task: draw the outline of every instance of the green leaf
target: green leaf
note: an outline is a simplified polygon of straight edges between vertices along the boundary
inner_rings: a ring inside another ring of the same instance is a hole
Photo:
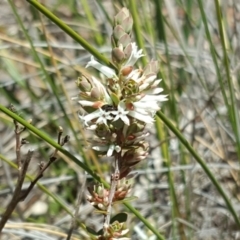
[[[120,213],[116,215],[111,219],[110,223],[112,223],[116,221],[118,221],[120,223],[126,222],[127,220],[128,215],[125,213]]]
[[[130,196],[132,197],[127,197],[123,200],[113,202],[115,203],[113,204],[126,203],[127,203],[135,200],[139,198],[135,196]]]
[[[86,226],[86,228],[87,232],[95,236],[99,235],[97,234],[99,233],[95,232],[96,231],[91,228]]]
[[[111,93],[110,96],[112,100],[114,102],[114,106],[115,104],[117,106],[118,105],[120,101],[118,97],[115,93]]]

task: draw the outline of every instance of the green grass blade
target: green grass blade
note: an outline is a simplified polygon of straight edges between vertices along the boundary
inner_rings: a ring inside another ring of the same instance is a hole
[[[198,154],[190,144],[181,133],[172,123],[160,110],[159,112],[158,110],[157,115],[166,125],[176,136],[180,141],[186,148],[200,165],[220,194],[224,200],[226,205],[228,209],[231,213],[237,225],[240,227],[240,221],[236,212],[227,196],[225,192],[207,165],[204,161]]]
[[[217,16],[218,26],[220,37],[223,53],[223,66],[224,64],[227,79],[228,87],[230,94],[230,96],[229,113],[232,125],[233,131],[235,134],[237,147],[237,151],[239,160],[240,162],[240,130],[239,119],[239,115],[236,104],[236,100],[234,91],[233,86],[232,79],[230,71],[230,67],[229,60],[228,51],[230,50],[228,46],[226,36],[226,32],[224,28],[224,26],[222,14],[219,0],[215,0],[215,5]]]
[[[62,30],[70,36],[75,40],[88,51],[95,57],[99,60],[106,64],[106,65],[115,69],[116,69],[113,63],[112,63],[98,51],[94,48],[84,39],[71,28],[57,17],[46,8],[38,2],[34,0],[25,0],[27,1],[36,8],[42,13],[49,19],[62,29]]]

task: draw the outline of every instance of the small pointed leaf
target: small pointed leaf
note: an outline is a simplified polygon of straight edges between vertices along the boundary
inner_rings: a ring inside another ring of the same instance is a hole
[[[98,234],[97,232],[94,232],[96,231],[89,227],[86,227],[87,232],[95,236],[99,235]]]
[[[118,221],[120,223],[126,222],[127,220],[128,215],[125,213],[120,213],[116,215],[111,219],[110,223],[112,223],[116,221]]]

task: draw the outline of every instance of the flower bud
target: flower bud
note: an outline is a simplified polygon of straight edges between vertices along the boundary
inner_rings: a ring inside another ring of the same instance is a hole
[[[127,34],[122,35],[119,39],[118,42],[119,46],[121,43],[124,48],[131,43],[131,39],[129,35]]]
[[[144,69],[143,73],[145,74],[143,75],[153,74],[157,74],[159,71],[159,65],[158,61],[150,61]]]
[[[92,88],[92,86],[91,81],[84,76],[82,76],[78,78],[76,82],[77,85],[80,90],[84,92],[90,92]]]
[[[116,41],[117,43],[121,37],[125,35],[127,35],[123,29],[120,25],[118,25],[114,28],[113,33],[114,34],[112,34],[114,38]]]
[[[112,51],[112,60],[114,63],[118,63],[118,64],[123,62],[124,58],[125,60],[125,55],[123,51],[119,48],[114,48]]]
[[[95,132],[98,137],[101,138],[109,139],[111,136],[111,132],[109,128],[109,127],[104,124],[99,124],[96,129]]]
[[[126,240],[130,240],[130,238],[123,237],[129,232],[129,229],[125,229],[125,224],[126,223],[122,222],[115,221],[109,225],[105,225],[105,223],[103,227],[103,232],[104,234],[100,236],[98,236],[98,240],[112,240],[117,239],[121,240],[122,239]]]
[[[91,195],[90,196],[89,195],[87,199],[96,209],[101,210],[106,210],[108,202],[109,190],[105,189],[103,185],[101,184],[99,185],[92,185],[88,187],[88,190]]]
[[[118,182],[115,193],[113,202],[123,200],[130,191],[131,189],[131,184],[129,184],[129,182],[125,179],[127,178],[124,178],[119,181]]]
[[[126,8],[122,8],[118,14],[114,17],[114,26],[118,25],[119,24],[121,25],[124,20],[130,17],[131,17],[129,13],[129,10]]]
[[[128,66],[126,67],[121,70],[121,74],[124,76],[126,76],[130,74],[132,72],[133,68],[132,66]]]
[[[101,100],[102,98],[101,90],[100,92],[99,89],[96,87],[94,87],[91,91],[90,96],[92,99],[97,100]]]
[[[121,26],[122,26],[126,33],[130,34],[132,29],[133,24],[133,20],[132,20],[131,16],[130,16],[126,18],[122,21]]]
[[[131,43],[129,44],[125,47],[124,52],[126,60],[128,60],[132,53],[133,48],[132,50],[132,44]]]

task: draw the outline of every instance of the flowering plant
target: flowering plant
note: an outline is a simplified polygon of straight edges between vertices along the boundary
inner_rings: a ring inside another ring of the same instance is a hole
[[[98,70],[104,77],[101,82],[93,76],[89,77],[83,75],[75,82],[80,90],[78,101],[81,107],[79,117],[84,126],[88,129],[94,131],[94,138],[91,140],[92,148],[101,154],[112,158],[114,163],[114,171],[111,175],[111,185],[110,189],[106,189],[102,186],[96,185],[88,189],[90,193],[88,200],[92,205],[103,213],[105,218],[103,227],[96,239],[106,240],[115,239],[129,239],[123,236],[128,232],[123,223],[118,221],[112,222],[110,219],[112,204],[116,202],[124,199],[131,189],[128,179],[133,166],[145,159],[148,154],[148,144],[145,139],[147,135],[145,128],[146,124],[153,124],[155,114],[160,108],[160,102],[167,100],[167,96],[161,94],[164,90],[158,86],[161,80],[157,79],[158,65],[157,61],[150,61],[144,69],[136,68],[134,66],[138,59],[143,56],[142,50],[138,50],[136,43],[131,41],[131,33],[133,21],[127,9],[123,8],[114,18],[113,34],[111,39],[112,45],[112,62],[115,66],[115,70],[101,64],[92,57],[86,67],[92,67]]]

